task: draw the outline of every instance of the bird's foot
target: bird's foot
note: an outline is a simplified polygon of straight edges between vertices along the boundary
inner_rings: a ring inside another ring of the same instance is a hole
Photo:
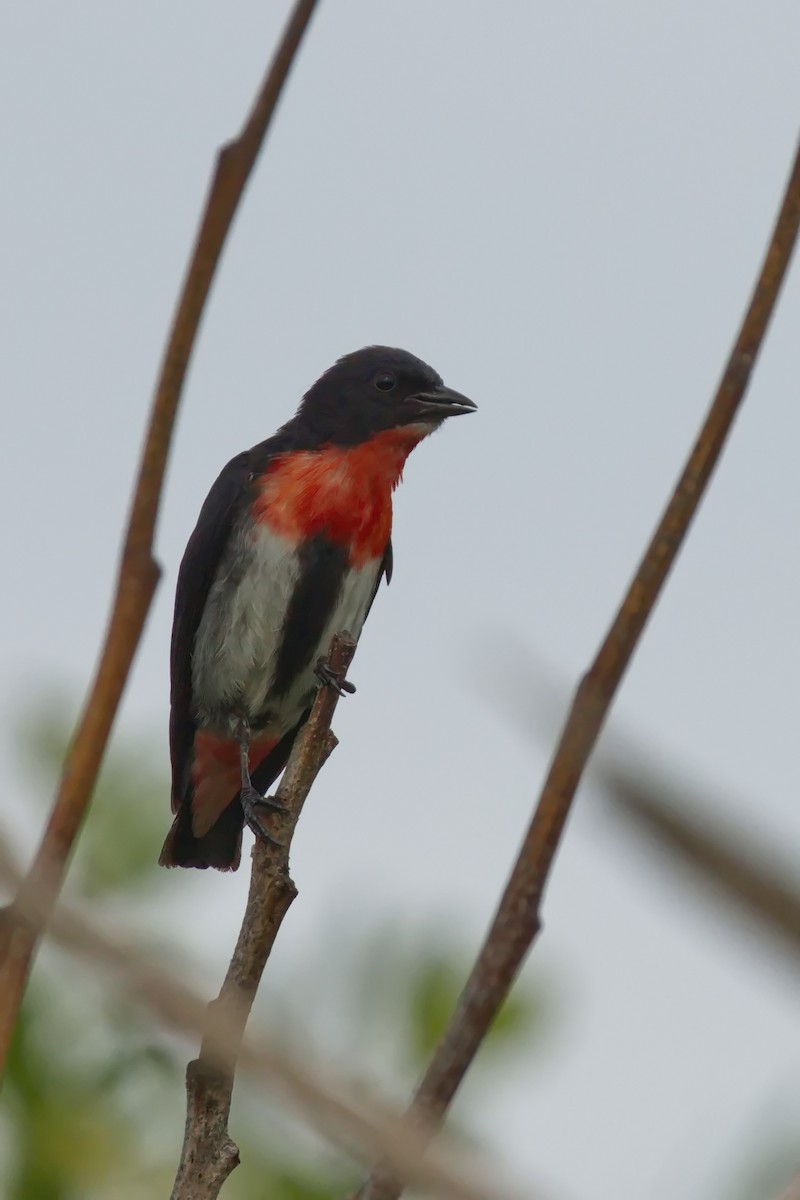
[[[278,848],[284,848],[284,844],[271,835],[262,823],[259,813],[274,812],[286,813],[287,809],[285,805],[269,797],[263,797],[254,787],[250,786],[242,789],[240,793],[240,800],[246,823],[255,836],[266,843]]]
[[[329,661],[323,656],[318,659],[315,666],[315,674],[322,684],[331,688],[337,692],[340,697],[349,694],[355,693],[356,687],[349,681],[331,668]]]

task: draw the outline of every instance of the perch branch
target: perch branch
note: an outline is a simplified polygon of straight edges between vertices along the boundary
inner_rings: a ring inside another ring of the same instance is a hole
[[[187,1114],[183,1147],[171,1200],[214,1200],[231,1171],[238,1165],[238,1150],[227,1130],[239,1047],[265,965],[285,915],[297,893],[289,872],[289,853],[297,821],[316,776],[337,742],[329,728],[339,696],[334,687],[322,686],[319,691],[310,716],[294,746],[275,799],[285,808],[269,817],[269,831],[279,845],[256,839],[253,848],[249,895],[237,943],[218,998],[209,1005],[209,1020],[198,1058],[189,1063],[186,1076]],[[345,679],[356,645],[346,634],[338,634],[331,643],[329,665],[338,678]],[[222,1043],[215,1031],[222,1020],[227,1035]]]
[[[746,390],[790,261],[800,222],[800,151],[798,147],[773,234],[746,313],[708,414],[664,513],[595,660],[579,684],[561,733],[531,822],[492,923],[448,1027],[436,1049],[414,1097],[411,1112],[422,1116],[428,1129],[439,1124],[513,982],[540,927],[539,910],[544,888],[579,782],[626,669],[703,496]],[[362,1200],[396,1200],[403,1188],[402,1180],[379,1164],[361,1191]]]
[[[71,746],[66,756],[57,794],[38,851],[15,904],[5,913],[0,941],[0,1080],[3,1073],[10,1041],[39,936],[61,888],[72,848],[86,813],[110,733],[160,575],[153,553],[154,531],[177,408],[193,346],[224,243],[316,0],[297,0],[274,59],[239,136],[221,150],[166,347],[152,405],[122,553],[115,597],[96,672]],[[38,906],[39,921],[21,920],[28,892],[48,899]]]
[[[300,1058],[288,1052],[277,1038],[249,1034],[240,1045],[241,1033],[236,1016],[229,1028],[225,1010],[209,1011],[209,1006],[177,975],[169,955],[145,953],[114,931],[107,933],[95,920],[61,900],[47,924],[47,935],[69,953],[80,957],[93,968],[110,974],[128,997],[134,996],[165,1028],[184,1034],[204,1033],[214,1021],[214,1036],[226,1052],[239,1055],[240,1067],[252,1079],[277,1091],[331,1142],[367,1161],[379,1154],[385,1156],[417,1184],[431,1192],[457,1200],[511,1199],[511,1191],[498,1183],[499,1167],[480,1161],[461,1144],[427,1153],[419,1130],[377,1098],[310,1062],[307,1051]],[[0,838],[0,882],[10,889],[18,887],[22,876],[4,840]],[[28,892],[25,899],[25,919],[40,920],[42,914],[36,893]]]

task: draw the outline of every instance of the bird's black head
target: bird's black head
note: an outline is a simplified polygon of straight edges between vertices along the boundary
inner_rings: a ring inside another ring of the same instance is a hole
[[[356,445],[381,432],[410,425],[425,427],[424,432],[430,432],[448,417],[473,411],[477,407],[471,400],[445,386],[441,378],[430,366],[404,350],[380,346],[370,346],[341,357],[307,392],[298,411],[298,419],[322,441],[340,445]]]

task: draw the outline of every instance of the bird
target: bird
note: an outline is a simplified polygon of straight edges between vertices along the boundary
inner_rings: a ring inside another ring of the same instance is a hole
[[[392,578],[392,498],[410,452],[449,418],[476,410],[475,402],[446,386],[437,371],[405,350],[374,345],[342,356],[309,388],[294,415],[273,436],[230,459],[211,487],[183,556],[177,580],[170,657],[170,743],[173,822],[159,858],[160,865],[235,870],[240,862],[244,823],[268,839],[257,812],[277,805],[263,797],[284,767],[321,685],[353,687],[332,677],[325,658],[334,633],[346,631],[357,640],[382,580]]]

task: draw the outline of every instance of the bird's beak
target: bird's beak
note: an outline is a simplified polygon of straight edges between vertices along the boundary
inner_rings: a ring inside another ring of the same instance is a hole
[[[420,416],[441,419],[455,415],[463,414],[475,411],[477,406],[474,402],[462,394],[441,384],[427,392],[418,393],[412,398],[417,403]]]

